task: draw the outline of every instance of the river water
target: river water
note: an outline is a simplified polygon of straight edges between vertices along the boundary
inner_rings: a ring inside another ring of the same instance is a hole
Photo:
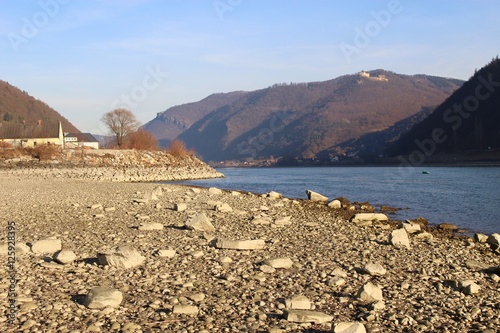
[[[333,199],[342,195],[351,201],[368,202],[375,206],[386,205],[403,209],[397,213],[395,219],[415,218],[421,216],[427,218],[432,225],[445,222],[454,224],[471,232],[481,232],[489,234],[500,231],[500,167],[430,167],[426,168],[396,167],[307,167],[305,168],[223,168],[219,169],[227,178],[221,179],[186,181],[179,183],[233,190],[243,190],[258,193],[277,191],[290,198],[306,198],[305,190],[309,189],[320,193]],[[429,174],[424,174],[424,169]]]

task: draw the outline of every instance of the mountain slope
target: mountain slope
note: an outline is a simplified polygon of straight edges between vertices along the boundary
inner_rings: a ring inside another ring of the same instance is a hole
[[[17,88],[4,81],[0,81],[0,122],[18,122],[35,123],[41,120],[46,127],[51,127],[58,126],[59,120],[62,124],[64,132],[80,132],[76,127],[60,114],[42,101],[38,100]]]
[[[338,144],[365,134],[386,129],[398,121],[417,113],[425,106],[436,105],[440,103],[461,85],[462,81],[421,75],[410,76],[397,74],[381,70],[377,70],[340,77],[329,81],[275,86],[247,93],[232,103],[223,106],[202,118],[179,136],[190,148],[194,148],[204,159],[213,161],[289,155],[301,157],[314,157],[317,153],[327,149],[342,149]]]
[[[499,111],[500,99],[500,62],[497,58],[477,72],[452,95],[438,107],[426,118],[415,126],[397,141],[390,145],[387,151],[390,156],[409,155],[416,163],[425,159],[425,155],[463,153],[500,149],[500,115]]]
[[[158,113],[156,118],[143,125],[143,129],[153,134],[159,141],[161,146],[165,146],[188,128],[194,123],[206,115],[222,106],[233,102],[245,94],[245,92],[237,91],[239,92],[223,93],[213,94],[200,101],[172,107],[163,112]]]

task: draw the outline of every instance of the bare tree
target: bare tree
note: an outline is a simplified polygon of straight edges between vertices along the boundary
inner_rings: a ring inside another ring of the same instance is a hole
[[[139,128],[140,124],[137,120],[134,114],[130,111],[122,108],[118,108],[111,111],[102,116],[101,121],[107,126],[111,133],[115,135],[118,148],[121,148],[125,137],[134,132]]]

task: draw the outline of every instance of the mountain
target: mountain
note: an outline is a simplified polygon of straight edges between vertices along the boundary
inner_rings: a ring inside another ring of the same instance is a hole
[[[143,129],[153,134],[158,140],[161,146],[166,146],[179,135],[197,121],[211,112],[225,105],[230,104],[242,96],[247,92],[237,91],[228,93],[217,93],[209,96],[200,101],[172,107],[162,112],[158,113],[156,118],[143,125]]]
[[[480,153],[486,151],[500,150],[500,61],[498,57],[478,71],[454,93],[435,109],[431,114],[388,147],[387,152],[390,156],[409,155],[411,163],[420,164],[426,156],[442,154],[461,154]]]
[[[53,127],[57,128],[59,121],[62,123],[63,131],[66,132],[80,132],[76,127],[60,114],[43,102],[38,100],[26,93],[4,81],[0,81],[0,122],[10,122],[19,123],[24,122],[33,124],[41,120],[44,125],[48,128]]]
[[[340,77],[329,81],[307,83],[275,85],[271,87],[234,96],[234,100],[211,110],[201,107],[197,110],[204,110],[196,114],[202,117],[178,136],[189,148],[193,148],[206,160],[216,161],[229,160],[241,160],[251,158],[266,158],[272,156],[292,156],[310,158],[326,150],[342,152],[341,143],[357,138],[365,134],[387,129],[395,123],[416,114],[424,107],[439,104],[460,87],[463,81],[424,75],[404,75],[382,70],[374,70]],[[190,112],[186,106],[185,111]]]

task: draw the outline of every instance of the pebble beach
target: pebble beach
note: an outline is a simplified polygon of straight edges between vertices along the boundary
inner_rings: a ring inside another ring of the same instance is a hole
[[[273,192],[261,194],[177,185],[61,177],[24,176],[11,170],[0,172],[1,265],[0,270],[0,332],[282,332],[498,332],[500,325],[500,259],[496,235],[478,235],[474,238],[460,237],[409,221],[404,225],[387,215],[346,206],[341,201],[332,205],[313,195],[310,200],[292,200]],[[7,253],[8,227],[13,221],[16,241],[15,272],[9,267]],[[11,274],[15,274],[15,298],[9,292]]]

